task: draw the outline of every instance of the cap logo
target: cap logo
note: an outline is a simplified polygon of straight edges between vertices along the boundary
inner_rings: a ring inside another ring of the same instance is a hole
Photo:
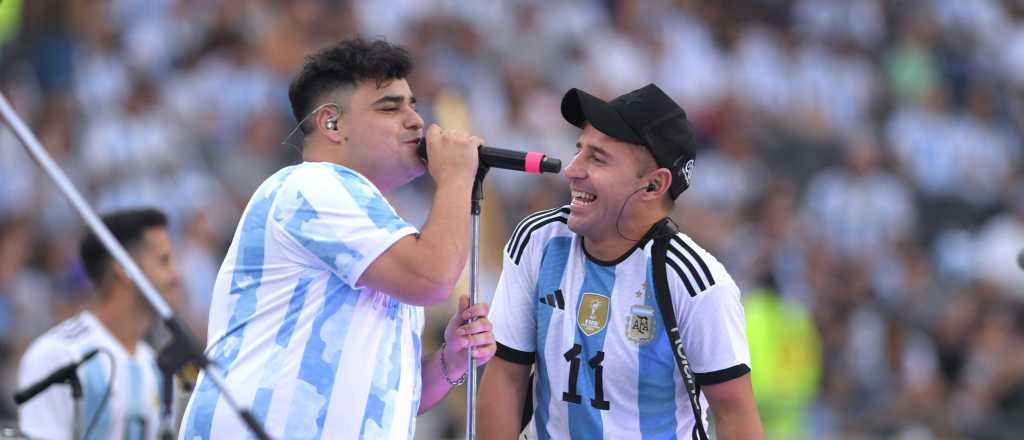
[[[694,160],[690,159],[686,164],[682,170],[680,170],[683,175],[685,179],[686,184],[689,186],[691,182],[694,165]]]
[[[637,90],[632,93],[622,96],[622,102],[626,104],[638,104],[642,102],[642,98],[647,92],[643,90]]]

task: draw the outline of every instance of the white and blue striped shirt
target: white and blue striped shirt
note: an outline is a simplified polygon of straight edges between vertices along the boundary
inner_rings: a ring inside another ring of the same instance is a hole
[[[334,163],[306,163],[281,169],[260,186],[246,207],[215,284],[210,312],[208,356],[218,365],[233,396],[249,409],[273,438],[411,438],[420,396],[420,337],[424,321],[422,308],[401,303],[385,293],[356,285],[367,266],[399,239],[418,231],[398,216],[371,181],[352,170]],[[243,438],[247,430],[227,405],[211,382],[201,375],[182,424],[180,439]]]
[[[92,349],[99,349],[103,352],[92,357],[78,367],[77,373],[83,392],[78,408],[77,421],[70,387],[63,384],[55,384],[18,408],[21,430],[33,438],[48,439],[71,439],[75,431],[86,439],[122,439],[131,440],[158,439],[160,434],[161,380],[152,348],[141,340],[130,354],[94,315],[87,311],[67,319],[35,340],[21,359],[18,376],[19,389],[30,386],[60,368],[77,361]]]
[[[615,262],[601,262],[587,255],[578,236],[567,227],[568,206],[530,215],[519,224],[505,249],[503,272],[493,300],[490,316],[498,346],[497,356],[514,363],[536,364],[533,393],[534,423],[537,439],[690,438],[695,427],[693,412],[667,337],[655,294],[651,254],[653,241],[646,238]],[[724,382],[742,376],[751,370],[739,289],[721,264],[682,233],[670,239],[666,262],[669,288],[685,350],[698,386]],[[706,424],[708,402],[702,393],[702,423]]]

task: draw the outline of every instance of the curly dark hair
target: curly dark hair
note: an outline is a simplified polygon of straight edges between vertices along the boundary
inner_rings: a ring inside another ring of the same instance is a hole
[[[311,111],[321,96],[344,87],[352,87],[363,81],[372,80],[377,82],[378,87],[388,81],[407,77],[413,68],[413,63],[409,54],[405,49],[382,40],[367,40],[355,38],[342,41],[307,57],[301,70],[291,83],[289,89],[289,98],[295,120],[300,122]],[[301,125],[302,133],[307,134],[312,130],[312,123],[306,122]]]

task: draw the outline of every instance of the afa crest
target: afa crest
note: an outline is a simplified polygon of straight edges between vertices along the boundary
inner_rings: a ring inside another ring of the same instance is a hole
[[[578,326],[585,335],[591,336],[603,330],[607,325],[609,313],[609,297],[595,293],[584,293],[579,304],[577,316]]]
[[[655,312],[652,307],[644,305],[635,305],[631,307],[630,315],[627,316],[626,325],[626,336],[629,340],[641,345],[651,342],[654,338],[656,327]]]

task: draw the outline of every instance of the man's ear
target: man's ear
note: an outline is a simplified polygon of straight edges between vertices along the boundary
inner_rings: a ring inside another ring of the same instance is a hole
[[[342,112],[340,106],[334,105],[329,105],[315,115],[316,130],[334,143],[341,143],[343,139],[342,130],[343,132],[343,125],[341,120],[342,116]]]
[[[668,192],[672,182],[672,173],[666,168],[658,168],[647,175],[644,180],[645,184],[645,190],[643,193],[643,198],[648,199],[656,199]]]
[[[109,281],[120,283],[125,283],[132,284],[132,281],[127,272],[121,264],[116,261],[111,261],[109,271],[107,275]]]

